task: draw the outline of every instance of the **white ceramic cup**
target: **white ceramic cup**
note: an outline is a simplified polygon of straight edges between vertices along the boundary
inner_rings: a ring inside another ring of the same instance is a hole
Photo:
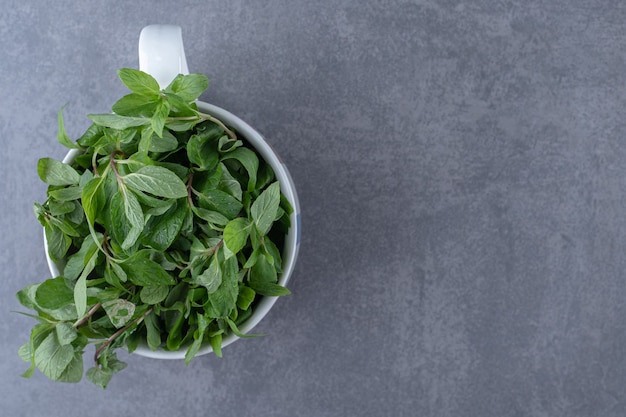
[[[301,228],[300,217],[300,208],[294,183],[287,169],[276,153],[260,134],[243,120],[222,108],[197,100],[198,110],[218,118],[228,126],[233,127],[257,152],[272,168],[281,186],[281,191],[295,210],[290,216],[291,226],[285,239],[283,251],[283,270],[278,283],[286,287],[294,268],[299,249]],[[144,28],[140,34],[139,47],[139,55],[140,69],[152,75],[163,89],[179,74],[189,74],[182,41],[182,31],[180,27],[171,25],[152,25]],[[247,333],[253,329],[269,311],[279,297],[263,296],[259,302],[250,318],[239,326],[242,333]],[[161,359],[184,359],[185,350],[171,351],[160,349],[153,351],[144,343],[133,352],[142,356]],[[44,237],[45,250],[50,273],[55,277],[61,275],[62,265],[54,263],[49,257],[46,242]],[[222,339],[222,348],[239,339],[232,333]],[[78,155],[78,151],[71,149],[62,162],[69,163]],[[200,350],[197,355],[203,355],[211,352],[211,347],[207,345]]]

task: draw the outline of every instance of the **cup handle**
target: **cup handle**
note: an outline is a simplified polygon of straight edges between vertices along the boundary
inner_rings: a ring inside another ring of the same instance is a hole
[[[139,69],[151,75],[155,78],[162,89],[168,86],[173,79],[179,74],[189,74],[187,63],[184,50],[181,27],[174,25],[150,25],[143,28],[140,34],[139,41]]]

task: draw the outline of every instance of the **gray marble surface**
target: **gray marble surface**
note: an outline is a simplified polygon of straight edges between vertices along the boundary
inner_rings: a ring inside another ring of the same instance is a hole
[[[5,0],[0,11],[0,179],[0,231],[1,311],[0,414],[4,416],[337,416],[624,416],[626,412],[626,215],[626,3],[615,0],[494,1],[476,0],[286,1],[21,1]],[[213,82],[202,98],[238,114],[265,135],[289,167],[297,185],[304,217],[301,253],[290,285],[293,295],[279,301],[257,329],[268,337],[239,341],[225,349],[223,360],[206,355],[188,366],[179,361],[162,361],[124,354],[129,365],[104,392],[85,381],[77,385],[55,384],[38,373],[29,381],[18,376],[26,368],[15,352],[27,339],[32,320],[11,312],[20,309],[14,295],[22,286],[48,278],[40,230],[30,207],[46,193],[35,172],[38,157],[63,157],[64,149],[56,143],[56,112],[64,104],[68,131],[75,138],[88,126],[87,113],[106,111],[125,91],[114,73],[121,66],[137,67],[138,32],[150,22],[182,25],[190,70],[207,74]]]

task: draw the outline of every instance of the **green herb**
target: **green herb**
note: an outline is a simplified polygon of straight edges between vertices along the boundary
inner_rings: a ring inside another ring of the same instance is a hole
[[[30,377],[36,368],[54,381],[75,382],[82,380],[84,348],[94,343],[93,365],[85,372],[88,380],[105,389],[112,376],[127,366],[116,357],[116,349],[124,347],[131,351],[142,341],[151,349],[177,350],[186,348],[185,363],[192,361],[202,347],[208,346],[221,358],[222,337],[229,333],[244,337],[238,327],[252,312],[261,296],[287,295],[290,291],[278,284],[282,266],[280,250],[291,210],[269,165],[235,132],[213,116],[200,112],[194,102],[208,86],[208,80],[201,74],[179,75],[162,91],[151,76],[135,69],[120,69],[118,75],[131,92],[112,105],[113,113],[88,115],[93,125],[74,143],[65,131],[62,110],[58,114],[58,142],[68,148],[77,150],[79,154],[70,165],[50,158],[42,158],[36,167],[40,178],[48,185],[47,200],[33,208],[44,229],[49,255],[54,262],[65,260],[62,275],[25,288],[16,295],[21,304],[36,314],[24,313],[37,319],[28,342],[19,349],[19,356],[30,365],[23,376]]]

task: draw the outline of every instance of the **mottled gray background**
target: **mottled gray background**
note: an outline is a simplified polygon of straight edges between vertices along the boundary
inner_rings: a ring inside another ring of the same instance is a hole
[[[624,416],[626,412],[626,216],[626,3],[617,0],[491,1],[426,0],[344,1],[21,1],[5,0],[0,11],[0,178],[1,312],[0,414],[4,416],[370,416]],[[114,72],[121,66],[136,67],[139,30],[151,22],[182,25],[190,70],[210,75],[213,84],[202,98],[238,114],[264,134],[289,167],[297,185],[303,212],[303,240],[298,264],[290,285],[293,295],[280,301],[257,329],[269,337],[238,342],[225,349],[223,359],[207,356],[189,365],[123,355],[130,365],[104,392],[86,382],[76,385],[53,384],[39,373],[30,381],[18,377],[25,367],[15,353],[26,339],[33,320],[10,312],[19,308],[13,294],[25,285],[48,277],[39,227],[30,207],[46,193],[35,172],[38,157],[63,157],[64,149],[56,143],[56,112],[65,104],[68,131],[76,138],[88,124],[85,113],[106,111],[125,91]]]

